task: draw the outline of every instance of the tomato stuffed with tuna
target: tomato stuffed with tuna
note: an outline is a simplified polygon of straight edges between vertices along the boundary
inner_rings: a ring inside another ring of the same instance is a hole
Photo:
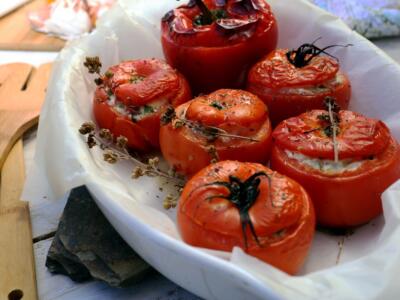
[[[220,88],[240,88],[244,85],[248,69],[258,60],[276,47],[277,41],[277,24],[269,6],[264,0],[193,0],[188,3],[170,11],[162,18],[162,46],[167,62],[184,74],[189,81],[195,93],[208,93]]]
[[[107,71],[98,81],[99,85],[95,91],[93,109],[94,115],[99,127],[109,129],[114,136],[125,136],[128,140],[127,146],[132,149],[143,151],[159,147],[160,116],[167,106],[177,106],[191,99],[191,92],[188,84],[184,77],[162,60],[156,59],[141,59],[139,60],[126,61],[111,67]]]
[[[234,161],[223,161],[207,166],[190,179],[185,186],[178,203],[177,220],[179,229],[184,241],[194,246],[225,251],[230,251],[235,247],[239,247],[249,254],[258,258],[290,274],[295,274],[302,265],[306,257],[314,235],[315,217],[312,203],[307,193],[298,183],[291,179],[256,163],[246,163]]]
[[[268,162],[271,145],[271,134],[272,130],[268,115],[268,110],[265,104],[256,96],[246,91],[222,89],[207,95],[200,96],[194,99],[166,112],[161,120],[162,124],[160,132],[160,143],[163,156],[166,160],[176,171],[189,177],[209,164],[221,160],[234,160],[264,163]]]
[[[308,191],[314,204],[318,223],[325,226],[338,227],[346,227],[359,225],[367,222],[382,213],[381,193],[400,177],[400,147],[384,123],[378,120],[369,118],[354,112],[335,109],[335,105],[330,105],[328,110],[314,110],[286,120],[279,124],[273,133],[274,144],[271,157],[271,168],[296,180]]]
[[[348,78],[344,73],[339,70],[339,63],[337,59],[331,56],[325,51],[332,46],[321,49],[312,44],[305,44],[294,50],[282,49],[278,49],[274,51],[253,66],[248,74],[247,85],[247,90],[257,95],[269,106],[271,121],[274,127],[280,122],[290,117],[296,116],[304,112],[314,109],[323,109],[323,104],[325,97],[330,96],[335,98],[337,103],[344,109],[348,107],[351,94],[351,86]],[[320,55],[324,53],[328,55]]]

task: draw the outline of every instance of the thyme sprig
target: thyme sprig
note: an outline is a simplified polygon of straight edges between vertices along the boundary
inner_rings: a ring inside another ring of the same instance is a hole
[[[103,84],[102,74],[100,73],[102,65],[102,64],[99,57],[97,56],[93,56],[95,57],[87,57],[85,58],[85,62],[82,64],[89,70],[87,71],[91,74],[96,74],[100,77],[95,78],[94,81],[97,84],[95,85],[99,85]],[[110,75],[111,74],[106,72],[106,76],[108,79]]]
[[[97,73],[96,74],[100,75],[100,71],[102,66],[102,64],[98,56],[94,56],[96,57],[86,57],[85,59],[84,66],[89,70],[87,71],[91,74]]]
[[[338,130],[338,128],[336,118],[337,115],[335,111],[335,118],[334,115],[332,102],[334,103],[334,101],[330,101],[332,99],[328,99],[327,103],[329,116],[330,121],[331,125],[330,128],[332,128],[332,136],[334,152],[334,159],[335,163],[337,163],[339,159],[339,154],[337,141],[336,137]]]
[[[174,128],[179,128],[185,126],[195,132],[199,134],[204,136],[207,140],[211,142],[215,140],[219,137],[226,137],[230,138],[248,140],[254,142],[258,142],[259,140],[249,137],[239,135],[231,134],[224,130],[220,128],[213,126],[209,126],[202,124],[199,122],[186,119],[185,117],[181,118],[177,116],[173,107],[168,107],[161,117],[161,124],[165,125],[171,122]]]
[[[337,140],[337,136],[339,133],[339,127],[340,119],[338,114],[340,110],[340,108],[335,101],[334,97],[325,97],[324,104],[325,108],[328,112],[328,114],[322,114],[318,116],[318,119],[324,122],[329,124],[323,128],[324,132],[328,137],[332,137],[334,153],[334,160],[336,164],[339,160],[339,153]]]
[[[94,148],[97,144],[103,151],[103,160],[111,164],[114,164],[121,160],[128,160],[138,165],[133,169],[131,177],[134,179],[144,176],[154,177],[157,176],[172,180],[178,180],[183,186],[183,179],[179,177],[173,172],[167,172],[162,170],[158,167],[159,161],[158,157],[149,158],[145,163],[132,155],[127,148],[127,138],[122,136],[115,138],[108,129],[97,129],[96,125],[92,122],[84,122],[78,131],[83,135],[87,136],[86,142],[87,142],[89,148]]]

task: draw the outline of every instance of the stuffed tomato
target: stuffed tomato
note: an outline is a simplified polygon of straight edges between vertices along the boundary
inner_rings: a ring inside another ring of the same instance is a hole
[[[328,123],[328,113],[323,110],[314,110],[295,117],[291,118],[280,123],[273,133],[274,144],[271,157],[271,168],[296,180],[308,191],[314,204],[318,223],[325,226],[338,227],[346,227],[358,225],[368,222],[382,212],[381,193],[400,177],[400,149],[398,144],[390,134],[389,130],[383,122],[365,117],[357,113],[349,111],[339,111],[336,116],[337,124]]]
[[[207,166],[190,179],[185,186],[178,203],[177,220],[179,230],[184,241],[194,246],[225,251],[231,251],[235,246],[240,247],[249,254],[258,258],[290,274],[294,274],[299,270],[305,259],[313,238],[315,225],[315,217],[312,203],[306,191],[297,183],[293,180],[256,163],[246,163],[234,161],[222,161],[212,165]]]
[[[167,62],[184,74],[189,81],[195,93],[208,93],[220,88],[239,88],[243,87],[248,69],[258,60],[276,47],[277,41],[277,24],[268,4],[263,0],[192,0],[187,4],[179,7],[167,13],[162,20],[162,46]]]
[[[143,59],[141,60],[126,61],[112,67],[98,80],[99,84],[95,92],[93,107],[94,116],[100,128],[109,129],[115,137],[124,136],[128,139],[127,147],[137,150],[144,151],[154,148],[159,148],[160,115],[168,105],[176,106],[189,100],[191,96],[189,85],[183,76],[162,60],[154,59]]]
[[[257,95],[269,106],[271,121],[274,127],[280,122],[290,117],[296,116],[304,112],[314,109],[322,109],[325,97],[334,97],[339,105],[344,109],[348,107],[351,94],[351,86],[348,78],[344,73],[339,70],[339,64],[337,59],[328,55],[322,55],[328,47],[320,49],[312,44],[304,44],[296,50],[278,49],[274,51],[253,66],[249,72],[247,82],[247,90]]]
[[[167,161],[177,172],[190,176],[211,163],[221,160],[234,160],[266,163],[269,157],[271,144],[271,126],[266,105],[256,96],[246,91],[222,89],[208,95],[201,96],[194,99],[166,112],[162,118],[162,124],[160,132],[160,143],[163,156]]]

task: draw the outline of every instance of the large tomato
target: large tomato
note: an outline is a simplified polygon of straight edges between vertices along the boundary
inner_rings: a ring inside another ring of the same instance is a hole
[[[336,227],[345,227],[358,225],[367,222],[382,212],[382,207],[380,197],[383,191],[393,183],[400,178],[400,148],[398,144],[391,136],[389,130],[383,122],[374,119],[370,119],[356,113],[348,111],[342,111],[338,113],[339,120],[336,140],[337,150],[339,161],[334,161],[334,144],[332,136],[327,136],[328,131],[323,116],[327,112],[322,110],[315,110],[284,121],[273,131],[274,144],[271,157],[271,168],[296,180],[308,191],[314,204],[316,211],[317,221],[322,225]]]
[[[290,274],[295,274],[301,266],[306,256],[314,235],[315,217],[312,202],[303,188],[293,180],[256,163],[245,163],[234,161],[222,161],[213,165],[207,166],[190,179],[185,186],[179,200],[177,216],[178,227],[184,241],[194,246],[226,251],[231,251],[234,246],[240,247],[250,254]]]
[[[349,80],[345,74],[339,71],[339,65],[337,60],[329,56],[323,55],[302,55],[301,46],[297,51],[284,49],[278,49],[272,52],[252,67],[248,75],[247,90],[257,95],[269,106],[271,121],[274,127],[280,122],[290,117],[293,117],[310,110],[323,108],[324,99],[328,96],[334,97],[342,109],[347,109],[350,100],[351,88]],[[302,58],[298,60],[296,55]]]
[[[168,105],[176,106],[189,100],[191,96],[189,85],[182,75],[172,68],[162,60],[154,59],[142,59],[140,60],[126,61],[109,68],[105,75],[101,77],[101,83],[97,88],[95,92],[93,107],[94,115],[99,127],[108,129],[117,137],[121,135],[127,137],[128,141],[128,147],[138,150],[145,151],[152,148],[159,148],[159,142],[160,115]]]
[[[189,81],[195,93],[208,93],[220,88],[239,88],[243,87],[248,69],[258,60],[276,47],[277,41],[277,24],[268,4],[263,0],[200,0],[190,1],[188,5],[183,5],[167,13],[162,20],[162,46],[167,62],[184,74]]]
[[[268,116],[268,110],[265,104],[256,96],[246,91],[222,89],[208,95],[198,97],[177,107],[175,111],[175,117],[168,123],[161,127],[160,134],[160,144],[163,157],[179,172],[189,176],[216,160],[234,160],[266,163],[269,157],[271,144],[271,134],[272,130]]]

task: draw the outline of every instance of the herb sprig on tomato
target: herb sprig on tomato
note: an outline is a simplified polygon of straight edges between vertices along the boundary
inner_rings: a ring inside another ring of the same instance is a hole
[[[250,161],[264,163],[268,161],[271,142],[271,127],[268,115],[268,110],[264,103],[256,96],[246,91],[223,89],[207,95],[200,96],[173,109],[168,109],[161,118],[162,124],[160,132],[160,140],[161,150],[165,159],[180,173],[190,176],[209,164],[221,160],[231,159],[243,161]]]
[[[327,103],[330,108],[330,112],[322,110],[314,110],[286,120],[280,123],[273,132],[274,144],[271,157],[271,167],[281,173],[291,177],[303,185],[310,195],[314,203],[318,222],[322,225],[334,227],[348,227],[362,224],[377,216],[382,212],[381,193],[391,184],[400,178],[400,147],[384,123],[380,120],[372,119],[351,111],[339,110],[328,99]]]

